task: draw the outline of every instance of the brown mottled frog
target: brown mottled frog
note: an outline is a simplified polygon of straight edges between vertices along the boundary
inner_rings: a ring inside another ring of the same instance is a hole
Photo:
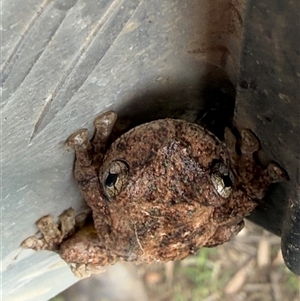
[[[67,143],[75,152],[75,166],[74,173],[84,199],[92,210],[93,222],[81,227],[80,216],[76,219],[73,208],[68,209],[60,216],[58,226],[50,215],[43,217],[36,222],[43,236],[40,240],[36,236],[28,237],[21,246],[38,250],[42,249],[55,250],[67,262],[78,277],[85,277],[101,270],[102,266],[113,264],[118,260],[131,261],[137,263],[148,263],[183,259],[190,254],[194,254],[200,247],[212,247],[228,241],[244,227],[243,218],[251,213],[265,193],[270,183],[281,181],[287,178],[286,172],[274,162],[265,167],[258,163],[255,154],[260,148],[260,142],[250,130],[241,130],[238,140],[229,129],[225,132],[225,145],[214,135],[198,125],[181,120],[169,119],[156,120],[136,127],[121,136],[107,148],[107,143],[117,118],[116,113],[110,111],[98,116],[94,121],[95,131],[93,139],[89,141],[88,131],[84,129],[77,131],[68,138]]]

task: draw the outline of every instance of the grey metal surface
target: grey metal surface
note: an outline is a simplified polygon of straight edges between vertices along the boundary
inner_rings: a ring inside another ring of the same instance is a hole
[[[5,300],[47,300],[76,281],[68,269],[55,254],[46,252],[36,253],[19,249],[19,244],[36,230],[34,222],[43,215],[50,214],[57,216],[70,205],[78,212],[84,210],[85,206],[72,176],[73,154],[65,152],[64,143],[69,134],[82,127],[92,128],[92,122],[95,115],[109,109],[115,109],[130,125],[161,117],[177,117],[201,122],[209,108],[212,99],[222,101],[225,108],[228,101],[232,105],[234,86],[237,76],[241,42],[243,1],[198,1],[194,0],[180,1],[107,0],[103,1],[71,0],[4,0],[2,4],[2,95],[1,104],[2,126],[2,245],[2,294]],[[228,121],[224,118],[222,126]]]
[[[111,300],[120,301],[149,301],[143,280],[143,278],[139,275],[137,266],[131,263],[123,262],[107,267],[105,273],[101,274],[93,275],[89,278],[83,280],[68,289],[59,295],[65,300],[80,301],[113,301]]]
[[[299,162],[300,146],[299,142],[300,130],[300,55],[300,30],[299,23],[300,1],[263,1],[251,0],[248,4],[247,11],[245,15],[243,46],[239,84],[237,88],[235,122],[240,126],[252,129],[260,139],[266,156],[280,163],[287,171],[290,178],[288,182],[275,185],[264,199],[265,204],[257,209],[250,219],[282,237],[282,253],[288,267],[295,273],[300,274],[300,193]]]

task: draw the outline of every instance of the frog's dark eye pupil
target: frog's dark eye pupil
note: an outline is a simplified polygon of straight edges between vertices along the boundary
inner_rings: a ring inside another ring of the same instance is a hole
[[[118,195],[122,190],[126,184],[127,182],[129,170],[129,166],[127,162],[123,160],[114,160],[109,163],[106,167],[101,177],[105,194],[109,199],[114,197]]]
[[[105,185],[109,187],[113,187],[115,184],[118,178],[118,174],[112,174],[112,173],[108,175],[105,181]]]
[[[233,185],[234,178],[233,180],[232,174],[230,170],[226,164],[220,160],[216,159],[212,161],[210,173],[212,183],[214,187],[218,194],[224,198],[228,198],[230,196]]]
[[[222,177],[225,187],[232,187],[233,185],[232,181],[229,175],[223,175]]]

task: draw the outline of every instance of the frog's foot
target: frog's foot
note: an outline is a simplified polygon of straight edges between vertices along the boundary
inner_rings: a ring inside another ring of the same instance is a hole
[[[75,218],[74,210],[71,207],[62,213],[59,217],[58,223],[56,223],[51,215],[44,216],[37,221],[36,224],[41,234],[41,238],[34,236],[29,237],[22,242],[21,246],[24,248],[37,250],[57,250],[64,239],[74,234],[75,230],[75,226],[82,224],[82,221],[84,218],[82,214]],[[78,222],[75,221],[78,220]]]
[[[81,279],[90,277],[93,274],[97,274],[101,273],[105,271],[105,268],[102,266],[96,267],[92,265],[88,264],[79,264],[71,263],[69,265],[73,273],[77,278]]]
[[[247,155],[252,156],[254,152],[258,151],[261,147],[260,142],[256,136],[249,130],[245,129],[242,129],[240,133],[241,137],[240,148],[241,152],[244,156]]]
[[[94,138],[93,136],[92,143],[94,148],[94,152],[103,154],[106,150],[106,143],[113,129],[115,123],[117,119],[117,115],[116,113],[112,111],[108,111],[97,116],[93,122],[95,129]]]
[[[241,144],[240,148],[244,162],[249,161],[248,165],[252,164],[252,165],[257,167],[251,169],[256,172],[256,178],[261,185],[267,187],[270,183],[281,182],[285,180],[288,180],[288,176],[285,170],[280,167],[277,163],[273,162],[266,164],[266,167],[259,159],[257,155],[255,159],[255,153],[261,149],[261,145],[259,139],[249,130],[245,129],[241,131]]]
[[[76,158],[75,167],[75,173],[77,168],[86,167],[90,166],[91,164],[91,159],[90,152],[92,148],[92,147],[89,140],[89,134],[87,129],[80,129],[68,137],[66,144],[67,148],[71,148],[74,149]]]
[[[110,264],[114,264],[116,261],[116,256],[111,253],[113,252],[107,252],[106,247],[99,241],[99,237],[93,223],[89,223],[82,228],[78,231],[71,237],[63,242],[60,247],[59,254],[64,261],[68,263],[73,273],[79,278],[84,278],[89,276],[94,273],[100,273],[104,271],[103,267]]]
[[[79,130],[71,135],[67,140],[66,145],[68,149],[70,148],[74,149],[75,153],[75,166],[74,171],[75,177],[79,183],[80,186],[83,186],[86,181],[93,178],[97,178],[98,169],[102,161],[103,156],[106,151],[106,143],[112,130],[118,115],[112,111],[101,114],[94,120],[95,131],[94,136],[91,143],[89,139],[89,134],[87,129],[83,129]]]
[[[230,159],[231,164],[231,168],[237,180],[235,184],[241,185],[251,199],[259,200],[263,198],[268,188],[271,183],[280,182],[288,179],[288,176],[285,170],[280,167],[277,163],[273,162],[269,163],[262,163],[260,159],[259,152],[261,152],[261,145],[259,139],[250,130],[244,129],[240,131],[239,139],[236,139],[234,135],[228,130],[225,133],[226,144]]]
[[[279,166],[276,162],[271,162],[268,166],[265,172],[268,176],[270,184],[271,183],[282,182],[282,181],[289,180],[289,177],[286,171]]]
[[[208,241],[206,243],[203,247],[214,247],[218,245],[222,244],[230,240],[238,234],[244,227],[244,222],[242,219],[241,221],[234,223],[236,224],[226,226],[226,225],[221,226],[217,228],[215,233],[213,237]]]
[[[91,148],[89,140],[89,134],[87,129],[81,129],[69,136],[69,137],[67,140],[67,146],[75,150],[75,152],[83,152],[90,149]]]
[[[93,178],[97,178],[97,172],[93,166],[92,146],[89,140],[89,134],[87,129],[81,129],[71,135],[67,140],[66,144],[67,148],[72,148],[75,152],[75,158],[74,175],[80,186],[85,185],[86,181]]]
[[[229,128],[225,128],[225,132],[224,132],[226,147],[229,154],[232,162],[236,162],[240,159],[239,158],[240,155],[244,157],[249,157],[253,160],[253,154],[261,148],[260,142],[258,139],[250,130],[246,129],[241,130],[239,134],[239,138],[237,139],[235,135],[233,133]],[[238,155],[237,153],[237,149],[239,153]]]

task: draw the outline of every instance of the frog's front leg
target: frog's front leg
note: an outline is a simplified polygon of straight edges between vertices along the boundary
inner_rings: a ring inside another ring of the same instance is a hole
[[[117,117],[116,113],[111,111],[100,115],[94,120],[95,133],[91,143],[89,140],[88,131],[84,129],[73,134],[67,139],[67,144],[75,150],[75,163],[74,174],[85,200],[95,213],[94,218],[94,223],[84,227],[77,232],[69,239],[62,243],[59,254],[70,266],[76,276],[82,278],[90,276],[90,274],[103,271],[101,267],[115,262],[116,256],[110,252],[108,247],[110,238],[109,232],[111,221],[106,199],[103,194],[103,190],[99,178],[99,170],[106,148],[106,144],[112,130]]]
[[[75,161],[74,174],[85,200],[92,209],[92,210],[103,211],[105,217],[107,210],[105,210],[105,202],[103,201],[104,197],[102,191],[102,186],[99,180],[99,168],[102,162],[106,146],[107,141],[112,130],[117,117],[116,113],[110,111],[100,115],[94,120],[95,132],[92,142],[90,142],[88,132],[86,129],[82,129],[72,134],[67,140],[67,145],[75,150]]]
[[[117,117],[116,112],[109,111],[98,116],[94,121],[95,132],[91,143],[89,140],[89,134],[87,129],[81,129],[71,135],[67,140],[67,146],[75,150],[75,161],[74,174],[79,186],[84,190],[88,189],[86,184],[90,181],[94,188],[100,190],[100,185],[98,178],[99,166],[101,165],[106,148],[107,141],[111,133]]]
[[[100,241],[105,244],[109,244],[110,238],[111,218],[107,200],[104,194],[102,184],[99,178],[99,169],[102,163],[103,157],[105,153],[107,145],[107,141],[110,135],[117,118],[116,113],[109,111],[98,116],[94,121],[95,131],[94,136],[91,142],[89,140],[88,131],[85,129],[80,130],[70,136],[67,141],[68,146],[74,149],[75,153],[75,161],[74,174],[84,198],[87,203],[91,208],[93,212],[94,225],[97,230],[98,236]]]
[[[116,255],[108,251],[105,245],[101,244],[96,230],[92,222],[86,225],[80,229],[71,237],[63,242],[60,247],[59,254],[63,260],[67,262],[71,269],[74,274],[79,278],[85,278],[90,276],[91,274],[100,273],[104,271],[104,266],[115,263],[117,259]]]
[[[268,188],[271,183],[280,182],[288,179],[288,176],[285,170],[280,167],[277,163],[271,162],[268,164],[264,164],[260,162],[258,154],[261,149],[261,145],[258,139],[250,130],[244,129],[240,131],[238,139],[234,136],[232,132],[227,128],[225,132],[225,140],[230,159],[231,168],[235,175],[236,179],[236,185],[241,185],[251,199],[259,200],[263,198]]]

